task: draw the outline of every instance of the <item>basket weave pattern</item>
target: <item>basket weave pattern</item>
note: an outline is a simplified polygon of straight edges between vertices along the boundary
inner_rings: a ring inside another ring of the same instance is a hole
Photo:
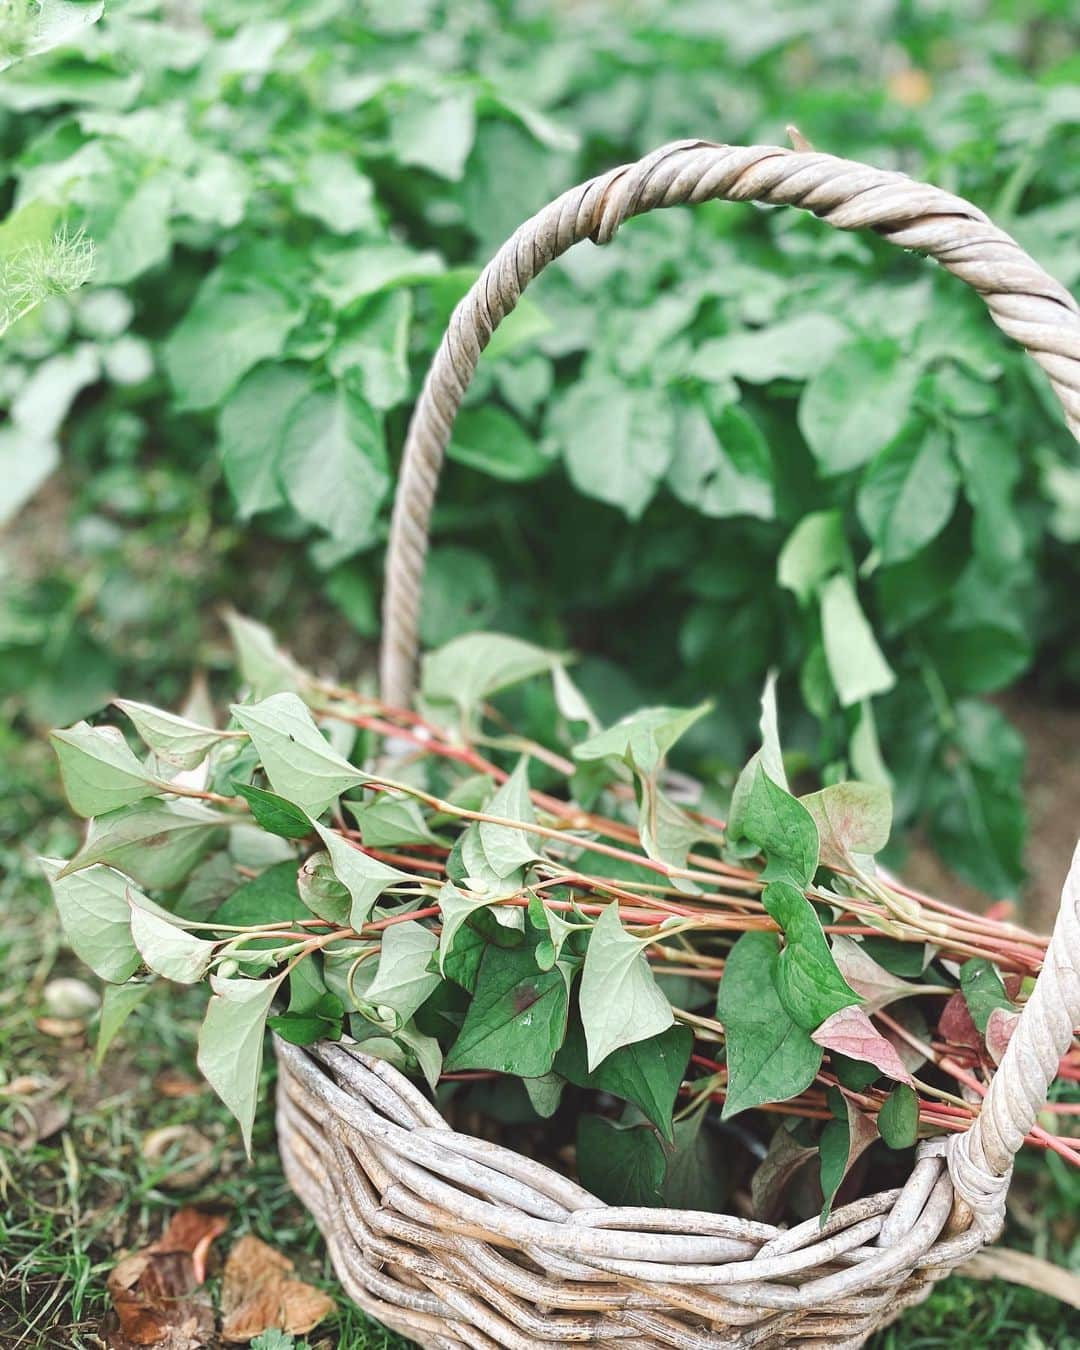
[[[540,1347],[609,1339],[633,1348],[854,1347],[928,1293],[931,1285],[1000,1232],[1013,1157],[1037,1117],[1080,1016],[1080,855],[1077,850],[1042,971],[974,1124],[961,1134],[922,1143],[907,1186],[848,1204],[820,1226],[816,1218],[789,1230],[712,1213],[607,1206],[570,1180],[510,1149],[454,1132],[422,1093],[396,1070],[348,1045],[323,1044],[307,1050],[277,1042],[279,1141],[287,1177],[318,1222],[344,1287],[360,1306],[396,1330],[429,1347]],[[385,701],[405,707],[412,698],[420,595],[431,510],[453,421],[483,349],[533,276],[578,241],[608,243],[624,220],[650,209],[719,198],[801,206],[842,229],[868,228],[901,247],[925,252],[980,293],[998,326],[1026,347],[1047,374],[1073,433],[1080,436],[1080,312],[1072,297],[976,208],[958,197],[901,176],[811,151],[679,142],[572,189],[523,225],[496,255],[452,316],[409,427],[388,551],[381,689]]]

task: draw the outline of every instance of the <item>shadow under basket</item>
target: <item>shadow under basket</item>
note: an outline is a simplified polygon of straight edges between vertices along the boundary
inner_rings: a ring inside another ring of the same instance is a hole
[[[1013,1157],[1037,1118],[1080,1017],[1080,854],[1078,849],[1043,967],[978,1115],[967,1130],[920,1144],[908,1184],[843,1206],[821,1227],[816,1217],[789,1230],[715,1213],[607,1206],[568,1178],[503,1146],[457,1133],[404,1075],[352,1045],[322,1043],[306,1050],[277,1041],[279,1144],[288,1181],[317,1219],[346,1292],[369,1314],[425,1346],[519,1348],[608,1340],[629,1347],[854,1347],[926,1296],[932,1285],[1001,1231]],[[800,148],[736,147],[684,140],[571,189],[519,228],[492,260],[454,312],[410,424],[398,484],[387,558],[381,663],[382,700],[404,709],[412,700],[423,567],[438,474],[456,414],[485,345],[531,279],[576,242],[608,243],[625,220],[651,209],[720,198],[803,207],[839,229],[869,229],[890,243],[928,255],[979,292],[999,328],[1025,346],[1045,372],[1074,434],[1080,434],[1080,312],[1073,298],[974,205],[906,177]]]

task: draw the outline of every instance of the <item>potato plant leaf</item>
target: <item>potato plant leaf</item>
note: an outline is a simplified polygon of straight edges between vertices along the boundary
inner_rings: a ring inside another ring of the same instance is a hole
[[[693,1045],[693,1035],[688,1027],[677,1023],[655,1036],[623,1046],[609,1054],[597,1067],[590,1071],[584,1032],[575,1020],[555,1060],[556,1071],[574,1085],[609,1093],[638,1107],[650,1122],[658,1128],[669,1141],[673,1141],[672,1114],[677,1094],[687,1068]]]
[[[985,1035],[990,1014],[996,1009],[1014,1012],[1016,1007],[1007,996],[999,973],[995,966],[985,958],[972,958],[965,962],[960,971],[961,990],[972,1019],[981,1034]]]
[[[365,781],[367,776],[350,764],[330,746],[317,727],[307,707],[295,693],[281,691],[254,705],[235,705],[231,711],[241,727],[249,734],[275,792],[314,817],[321,815],[343,792]]]
[[[827,1222],[838,1190],[857,1160],[878,1137],[878,1129],[873,1117],[863,1112],[836,1090],[829,1093],[838,1117],[826,1123],[819,1144],[821,1163],[821,1183],[824,1200],[820,1218],[822,1226]]]
[[[790,1016],[777,991],[780,950],[777,935],[765,932],[749,932],[742,935],[729,953],[718,993],[717,1015],[724,1025],[728,1079],[723,1115],[725,1119],[752,1107],[797,1096],[814,1080],[824,1054],[806,1030]]]
[[[125,713],[146,745],[161,759],[183,770],[194,768],[203,760],[210,749],[229,734],[214,729],[201,726],[189,719],[146,704],[124,699],[116,699],[113,703]]]
[[[892,820],[891,793],[884,785],[858,782],[840,782],[799,798],[811,815],[817,828],[820,844],[820,861],[824,866],[841,867],[848,865],[853,854],[875,856],[888,842]]]
[[[894,1088],[882,1106],[878,1116],[878,1129],[885,1144],[891,1149],[904,1149],[914,1146],[918,1137],[919,1113],[918,1099],[914,1090],[910,1085],[901,1083]]]
[[[95,1045],[95,1064],[100,1066],[111,1045],[132,1013],[140,1006],[153,989],[152,981],[136,983],[130,981],[124,984],[106,984],[103,992]]]
[[[872,1065],[883,1074],[899,1082],[912,1083],[911,1075],[901,1059],[894,1045],[877,1031],[864,1009],[854,1006],[847,1006],[840,1009],[827,1018],[812,1034],[812,1039],[823,1048]]]
[[[168,980],[181,984],[197,984],[207,971],[215,951],[215,944],[188,933],[176,922],[171,922],[153,911],[140,905],[138,896],[129,891],[131,937],[148,968]]]
[[[837,967],[816,912],[801,890],[785,882],[772,882],[766,887],[762,898],[767,912],[777,921],[784,933],[784,946],[778,961],[776,973],[776,991],[787,1012],[801,1026],[811,1032],[841,1009],[859,1003],[859,997],[844,979]]]
[[[348,923],[358,931],[367,920],[378,898],[394,883],[413,881],[409,874],[382,862],[354,846],[335,830],[312,820],[312,825],[325,845],[335,874],[348,891],[352,901]]]
[[[211,977],[212,994],[199,1035],[197,1061],[200,1071],[240,1124],[245,1150],[250,1158],[252,1132],[263,1053],[265,1024],[271,1004],[284,978],[284,974],[268,980]]]
[[[376,975],[365,994],[365,1001],[379,1007],[389,1007],[396,1014],[399,1025],[407,1023],[439,983],[439,976],[433,969],[433,960],[438,944],[435,935],[417,921],[408,921],[390,926],[384,930]]]
[[[591,1072],[619,1047],[648,1039],[666,1030],[675,1021],[670,1005],[656,983],[645,956],[645,949],[653,939],[636,939],[626,932],[619,919],[617,903],[605,908],[592,931],[582,973],[579,1003],[588,1051],[588,1067]]]
[[[64,865],[61,860],[42,858],[39,862],[50,885],[65,934],[76,955],[102,979],[113,984],[123,984],[141,965],[141,956],[131,936],[128,897],[130,879],[114,869],[96,864],[74,873],[63,875]]]
[[[659,1206],[663,1203],[661,1192],[667,1169],[667,1161],[662,1144],[654,1129],[646,1124],[622,1125],[595,1114],[583,1114],[578,1119],[576,1152],[579,1175],[583,1186],[608,1204],[619,1206]]]
[[[58,759],[65,792],[73,809],[82,817],[95,817],[166,790],[140,763],[118,730],[112,727],[92,727],[84,721],[69,728],[52,732],[51,740]]]
[[[297,806],[280,795],[252,785],[234,781],[232,785],[235,791],[248,802],[256,825],[270,833],[286,838],[302,838],[311,833],[311,823],[306,814]]]
[[[526,945],[512,950],[488,945],[480,964],[473,998],[459,1034],[446,1059],[446,1069],[489,1069],[535,1079],[550,1072],[566,1029],[568,994],[565,978],[559,969],[540,971],[531,948]]]

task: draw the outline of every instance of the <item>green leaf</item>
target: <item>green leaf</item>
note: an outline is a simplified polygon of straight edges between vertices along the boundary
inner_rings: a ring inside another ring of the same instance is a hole
[[[662,1145],[654,1130],[646,1125],[623,1126],[597,1115],[583,1114],[578,1119],[576,1149],[577,1168],[582,1185],[606,1203],[618,1206],[660,1206],[663,1202],[661,1191],[667,1169],[667,1162]]]
[[[619,508],[630,520],[638,520],[655,494],[671,462],[675,435],[673,414],[666,396],[660,390],[628,387],[613,377],[602,375],[585,378],[570,388],[554,408],[547,427],[560,445],[571,480],[580,493]]]
[[[441,840],[428,826],[418,802],[413,798],[381,792],[369,803],[347,800],[345,804],[353,816],[366,847],[383,848],[414,844],[441,844]]]
[[[421,689],[424,698],[439,703],[452,703],[467,715],[482,700],[510,686],[551,669],[565,660],[565,654],[548,651],[523,640],[499,634],[472,633],[455,639],[423,659]]]
[[[964,999],[973,1021],[981,1034],[985,1035],[990,1014],[997,1008],[1015,1013],[1017,1007],[1007,996],[998,971],[992,962],[984,958],[971,958],[960,967],[960,982]]]
[[[314,817],[323,813],[343,792],[365,781],[367,777],[332,749],[320,732],[305,704],[292,692],[275,693],[255,705],[233,705],[231,711],[237,722],[250,736],[274,791]]]
[[[176,392],[180,410],[210,408],[218,405],[246,373],[262,362],[282,355],[289,334],[304,316],[299,302],[282,290],[248,275],[241,284],[227,265],[210,274],[199,289],[194,302],[164,344],[162,351],[166,370]]]
[[[728,1076],[727,1093],[722,1115],[724,1119],[755,1106],[796,1097],[811,1084],[819,1068],[824,1053],[786,1010],[776,990],[780,954],[778,936],[765,932],[746,932],[738,939],[728,956],[718,994],[717,1015],[724,1025]]]
[[[918,365],[904,355],[898,343],[890,339],[861,338],[835,351],[828,363],[806,384],[799,402],[798,419],[801,430],[823,473],[842,473],[863,465],[894,439],[909,416],[920,371]]]
[[[501,597],[501,583],[491,559],[474,550],[452,547],[433,549],[429,555],[424,578],[420,618],[420,641],[429,646],[437,646],[484,625],[496,613]]]
[[[839,573],[826,583],[821,592],[821,619],[826,658],[830,675],[842,706],[847,707],[893,688],[897,678],[883,656],[870,626],[861,608],[854,588],[848,576]]]
[[[777,565],[777,578],[780,585],[794,592],[804,605],[810,602],[823,582],[835,573],[846,568],[850,561],[850,554],[844,533],[842,516],[839,510],[825,510],[811,513],[803,518],[790,534],[779,554]]]
[[[540,838],[525,831],[481,821],[478,825],[479,838],[488,863],[493,873],[502,881],[538,858],[537,846]],[[485,809],[486,814],[530,824],[536,824],[536,818],[529,793],[528,758],[522,755],[511,775],[493,796]]]
[[[123,984],[106,984],[103,994],[96,1039],[94,1061],[100,1067],[108,1050],[129,1017],[146,998],[153,988],[152,982],[137,983],[129,981]]]
[[[278,647],[269,628],[228,608],[223,616],[236,652],[241,674],[256,698],[266,698],[271,695],[284,692],[294,692],[310,680],[289,655]]]
[[[853,854],[874,856],[884,848],[888,841],[892,824],[892,797],[888,788],[880,784],[846,781],[831,785],[817,792],[802,796],[798,799],[811,815],[817,829],[820,845],[820,861],[823,866],[842,867],[848,864]]]
[[[282,862],[268,868],[250,881],[236,889],[214,914],[214,921],[223,925],[242,927],[263,925],[310,917],[310,911],[302,904],[297,892],[297,867],[295,860]]]
[[[809,810],[770,778],[763,765],[758,763],[746,803],[742,827],[743,835],[762,850],[767,859],[766,878],[788,879],[800,888],[811,883],[818,864],[819,843],[817,827]]]
[[[680,411],[675,452],[666,480],[676,497],[702,514],[716,519],[744,515],[771,521],[775,513],[771,460],[766,442],[758,425],[737,405],[732,404],[722,410],[715,428],[702,409],[695,405]]]
[[[697,352],[691,366],[691,373],[699,379],[711,381],[732,377],[754,384],[761,384],[780,379],[803,381],[818,373],[850,335],[847,327],[828,314],[811,312],[794,316],[760,329],[737,331],[705,342]]]
[[[882,564],[893,564],[910,558],[937,536],[952,516],[958,489],[958,475],[950,454],[949,437],[941,427],[919,420],[913,422],[870,464],[860,483],[857,498],[858,517],[878,550]]]
[[[313,391],[294,406],[284,426],[279,460],[281,481],[288,500],[303,519],[323,529],[335,539],[362,548],[375,541],[374,526],[390,481],[381,416],[360,398],[351,396],[345,389]]]
[[[234,780],[232,785],[235,791],[249,803],[253,819],[260,828],[284,838],[304,838],[311,832],[311,823],[306,814],[282,796],[257,787]]]
[[[410,921],[389,926],[383,932],[377,972],[365,995],[365,1001],[378,1006],[389,1007],[396,1013],[400,1024],[407,1023],[439,984],[439,976],[431,970],[438,943],[436,936],[418,922]]]
[[[610,758],[623,762],[643,774],[651,775],[660,767],[668,752],[684,733],[711,710],[712,704],[706,701],[693,708],[658,707],[641,709],[575,746],[573,753],[576,760],[587,762]]]
[[[981,563],[997,575],[1004,575],[1022,559],[1025,548],[1024,534],[1013,498],[1013,493],[1023,471],[1022,461],[1006,438],[1001,437],[990,423],[969,419],[961,419],[955,423],[953,430],[955,453],[960,465],[965,493],[974,511],[973,538],[975,552]]]
[[[828,1122],[823,1131],[819,1145],[821,1161],[821,1182],[824,1201],[821,1217],[822,1226],[827,1221],[838,1189],[859,1157],[878,1137],[877,1125],[871,1117],[861,1112],[837,1091],[835,1095],[837,1108],[843,1113],[841,1117]]]
[[[60,464],[60,450],[55,441],[42,437],[30,428],[9,424],[0,427],[0,525],[5,525],[16,517],[23,507]]]
[[[131,896],[130,928],[132,940],[149,969],[171,981],[182,984],[194,984],[199,982],[206,972],[215,952],[215,944],[187,933],[177,922],[170,922],[151,910],[143,908],[136,897]]]
[[[933,628],[926,635],[924,648],[949,692],[968,694],[992,693],[1010,684],[1028,669],[1033,659],[1034,649],[1028,637],[1011,622],[1008,614],[1004,623],[986,622],[966,622]]]
[[[808,1031],[813,1031],[836,1012],[859,1002],[859,997],[840,974],[815,910],[801,890],[785,881],[775,881],[766,886],[762,899],[766,909],[784,931],[785,943],[776,967],[775,989],[786,1011],[795,1022]]]
[[[141,958],[130,934],[129,879],[113,869],[97,865],[69,875],[61,875],[64,864],[61,860],[42,858],[39,862],[49,883],[66,937],[76,955],[102,979],[112,984],[122,984],[140,967]]]
[[[186,718],[145,704],[117,698],[114,703],[132,722],[143,741],[158,757],[183,770],[192,769],[202,762],[211,748],[228,734],[215,729],[204,727]]]
[[[882,1140],[890,1149],[905,1149],[914,1146],[918,1137],[919,1115],[918,1098],[913,1088],[906,1084],[898,1084],[888,1096],[879,1113],[877,1123]]]
[[[447,1070],[488,1069],[534,1079],[551,1072],[555,1055],[565,1036],[568,1003],[567,983],[561,970],[539,971],[532,949],[526,945],[512,950],[489,945],[480,964],[474,995],[460,1032],[444,1063]]]
[[[382,862],[354,846],[336,831],[313,820],[312,824],[325,845],[338,880],[347,888],[352,902],[348,920],[350,926],[358,930],[366,923],[377,900],[392,884],[415,881],[411,875]]]
[[[675,1021],[671,1006],[656,983],[645,956],[645,950],[655,939],[636,939],[626,932],[619,919],[617,903],[603,909],[590,937],[582,974],[579,1003],[588,1050],[588,1065],[590,1072],[621,1047],[651,1038],[666,1030]]]
[[[658,786],[655,776],[642,779],[640,793],[639,832],[642,846],[649,857],[665,862],[674,867],[685,867],[688,855],[694,844],[709,834],[708,830],[669,799]],[[677,879],[674,884],[688,891],[694,887],[694,882]]]
[[[612,1052],[591,1072],[588,1067],[586,1042],[583,1029],[575,1020],[555,1060],[556,1072],[577,1086],[611,1094],[635,1105],[669,1140],[673,1140],[672,1112],[693,1048],[693,1033],[683,1024],[673,1024],[657,1035],[622,1047]]]
[[[453,437],[447,451],[448,457],[500,480],[512,482],[529,481],[547,473],[553,463],[516,419],[497,407],[484,407],[461,413],[455,424]]]
[[[65,869],[72,872],[95,863],[109,863],[126,873],[149,889],[169,889],[183,881],[197,862],[221,839],[223,828],[237,823],[235,817],[192,801],[163,802],[151,799],[138,802],[95,818],[88,832],[86,842]]]
[[[566,1084],[565,1080],[556,1073],[550,1073],[536,1078],[526,1078],[522,1080],[531,1105],[538,1115],[544,1119],[550,1119],[558,1110]]]
[[[84,721],[67,729],[52,731],[50,738],[58,759],[65,792],[73,809],[84,817],[98,816],[165,790],[143,767],[128,746],[121,733],[114,727],[92,727]]]
[[[342,151],[318,151],[303,159],[302,176],[293,189],[293,201],[298,211],[319,221],[332,231],[342,235],[379,227],[379,217],[372,181],[357,169],[352,155]]]
[[[413,311],[412,294],[407,291],[393,291],[374,296],[340,321],[334,342],[327,356],[327,367],[333,376],[356,386],[370,407],[384,411],[404,401],[409,393],[409,337]]]
[[[779,739],[776,694],[776,672],[769,672],[763,689],[759,725],[763,745],[750,759],[741,772],[734,788],[727,823],[729,838],[736,839],[742,837],[749,799],[756,780],[759,765],[770,780],[786,792],[788,786]]]
[[[667,1151],[667,1169],[661,1192],[662,1202],[667,1208],[722,1213],[726,1209],[727,1185],[726,1146],[710,1127],[706,1106],[702,1107],[675,1123],[673,1145]]]
[[[285,429],[294,410],[310,389],[310,380],[306,371],[298,365],[268,362],[257,367],[240,382],[222,406],[218,419],[218,453],[240,520],[247,520],[259,512],[274,510],[286,502],[279,475],[279,462]]]
[[[240,1124],[246,1153],[251,1157],[251,1140],[263,1054],[265,1024],[269,1008],[285,975],[270,980],[228,979],[211,976],[212,996],[199,1034],[197,1064],[202,1074]]]
[[[320,258],[314,288],[316,292],[326,297],[336,310],[344,310],[366,297],[395,288],[412,285],[438,275],[445,269],[442,259],[432,251],[417,251],[397,242],[379,242],[326,253]]]
[[[400,164],[416,166],[455,182],[463,177],[465,164],[474,141],[476,127],[475,94],[471,89],[449,92],[430,92],[420,89],[412,89],[390,118],[391,143],[395,160]]]

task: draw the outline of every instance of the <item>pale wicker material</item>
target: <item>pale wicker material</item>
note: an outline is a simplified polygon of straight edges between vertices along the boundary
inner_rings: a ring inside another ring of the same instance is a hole
[[[418,1088],[394,1069],[351,1046],[322,1044],[307,1051],[279,1042],[279,1137],[287,1176],[320,1225],[344,1288],[364,1310],[427,1347],[535,1347],[611,1340],[631,1350],[799,1346],[856,1347],[1001,1230],[1013,1156],[1034,1122],[1080,1017],[1080,852],[1077,848],[1042,972],[975,1123],[963,1134],[923,1143],[907,1186],[844,1206],[821,1228],[815,1218],[790,1230],[711,1213],[609,1207],[551,1169],[505,1148],[453,1132]],[[382,676],[384,698],[404,706],[412,697],[419,599],[431,506],[452,423],[483,348],[528,282],[550,261],[586,237],[606,244],[624,220],[652,208],[721,197],[800,205],[844,229],[871,228],[899,246],[926,252],[981,292],[997,324],[1026,347],[1047,372],[1074,434],[1080,435],[1080,316],[1073,298],[977,209],[952,195],[894,174],[804,150],[726,147],[693,140],[669,146],[568,192],[515,232],[455,311],[411,422],[395,505],[387,568]]]

